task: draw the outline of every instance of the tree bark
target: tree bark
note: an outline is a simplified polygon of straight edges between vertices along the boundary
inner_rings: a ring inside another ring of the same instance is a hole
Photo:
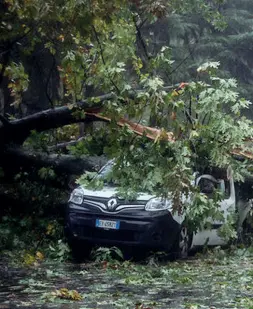
[[[99,119],[91,113],[96,113],[101,111],[105,102],[108,100],[115,99],[116,95],[113,93],[109,93],[93,98],[88,98],[88,99],[78,103],[72,109],[68,106],[57,107],[53,109],[45,110],[26,117],[8,122],[5,118],[0,119],[2,123],[0,126],[0,146],[12,143],[21,145],[30,134],[31,130],[36,130],[38,132],[56,128],[73,123],[82,122],[89,123],[95,121],[108,121],[108,119]],[[143,90],[136,90],[133,92],[128,94],[128,99],[133,99]],[[176,85],[163,87],[161,90],[168,91],[179,85]],[[126,102],[122,103],[126,105]]]
[[[91,113],[95,112],[99,112],[102,108],[102,104],[104,101],[115,98],[115,94],[111,93],[96,98],[96,102],[102,103],[100,104],[91,105],[91,99],[80,102],[72,109],[68,106],[64,106],[46,110],[23,118],[11,121],[7,123],[2,121],[2,126],[0,126],[0,145],[6,145],[11,143],[21,145],[30,134],[33,129],[39,132],[59,127],[73,123],[82,122],[88,123],[94,121],[104,121],[99,119]]]
[[[52,168],[57,174],[80,175],[86,171],[95,171],[102,167],[107,161],[106,157],[102,157],[94,156],[95,157],[87,156],[77,157],[70,155],[38,153],[31,152],[23,149],[13,147],[15,148],[8,148],[4,153],[2,157],[2,162],[7,164],[3,165],[4,169],[11,170],[15,173],[17,172],[18,168],[22,167],[22,170],[26,170],[35,168],[38,169],[44,167],[48,167]]]

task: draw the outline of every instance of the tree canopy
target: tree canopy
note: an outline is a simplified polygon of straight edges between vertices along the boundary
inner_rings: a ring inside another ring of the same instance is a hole
[[[109,158],[116,158],[114,176],[120,183],[123,190],[130,194],[134,191],[146,190],[158,195],[167,196],[171,191],[177,208],[182,194],[186,194],[193,190],[191,183],[193,172],[198,171],[202,172],[211,167],[226,168],[232,166],[238,179],[242,179],[249,164],[245,162],[238,162],[231,153],[234,148],[245,149],[245,140],[252,139],[252,122],[242,115],[243,110],[249,108],[250,102],[240,97],[236,80],[219,73],[219,63],[214,56],[211,62],[205,61],[204,56],[200,66],[195,65],[190,81],[182,61],[175,55],[173,42],[194,39],[195,44],[198,39],[200,27],[191,21],[181,23],[186,12],[201,16],[201,20],[205,25],[203,32],[210,28],[222,38],[220,31],[227,26],[221,13],[226,6],[225,1],[220,0],[203,2],[202,0],[147,1],[135,0],[130,1],[62,0],[53,1],[25,0],[6,0],[1,3],[0,80],[1,90],[1,116],[0,139],[6,154],[11,145],[21,147],[32,131],[40,132],[72,123],[82,122],[89,124],[95,120],[86,113],[94,110],[110,118],[111,122],[104,126],[95,127],[87,134],[87,138],[70,149],[75,153],[80,151],[86,154],[105,154]],[[119,129],[116,122],[123,118],[131,119],[138,123],[155,126],[161,129],[161,133],[154,141],[150,141],[146,136],[138,137],[126,126]],[[162,23],[166,25],[170,39],[153,47],[152,28]],[[176,82],[186,82],[183,88],[177,90],[178,84],[173,84],[175,71],[180,77]],[[171,142],[167,141],[167,131],[171,131],[175,139]]]

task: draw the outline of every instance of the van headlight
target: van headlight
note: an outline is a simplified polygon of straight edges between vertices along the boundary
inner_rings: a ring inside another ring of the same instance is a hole
[[[148,201],[145,207],[145,210],[148,211],[157,211],[166,210],[170,208],[171,208],[171,202],[169,200],[160,198],[152,198],[152,199]]]
[[[78,189],[76,189],[72,192],[70,197],[69,202],[71,202],[75,204],[80,205],[83,203],[83,198],[84,196],[82,190],[77,188]]]

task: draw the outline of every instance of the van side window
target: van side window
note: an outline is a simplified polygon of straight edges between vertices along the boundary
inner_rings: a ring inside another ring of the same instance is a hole
[[[230,192],[231,194],[230,189],[230,183],[227,179],[225,182],[225,198],[229,199],[228,198],[230,197]]]

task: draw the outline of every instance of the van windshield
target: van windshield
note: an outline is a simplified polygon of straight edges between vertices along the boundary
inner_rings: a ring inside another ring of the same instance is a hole
[[[109,175],[112,171],[113,166],[113,162],[111,162],[107,163],[98,173],[98,176],[99,178],[103,178]]]
[[[116,185],[115,179],[114,181],[112,178],[112,173],[114,162],[112,161],[110,161],[99,171],[96,177],[104,181],[105,184],[112,185]]]

